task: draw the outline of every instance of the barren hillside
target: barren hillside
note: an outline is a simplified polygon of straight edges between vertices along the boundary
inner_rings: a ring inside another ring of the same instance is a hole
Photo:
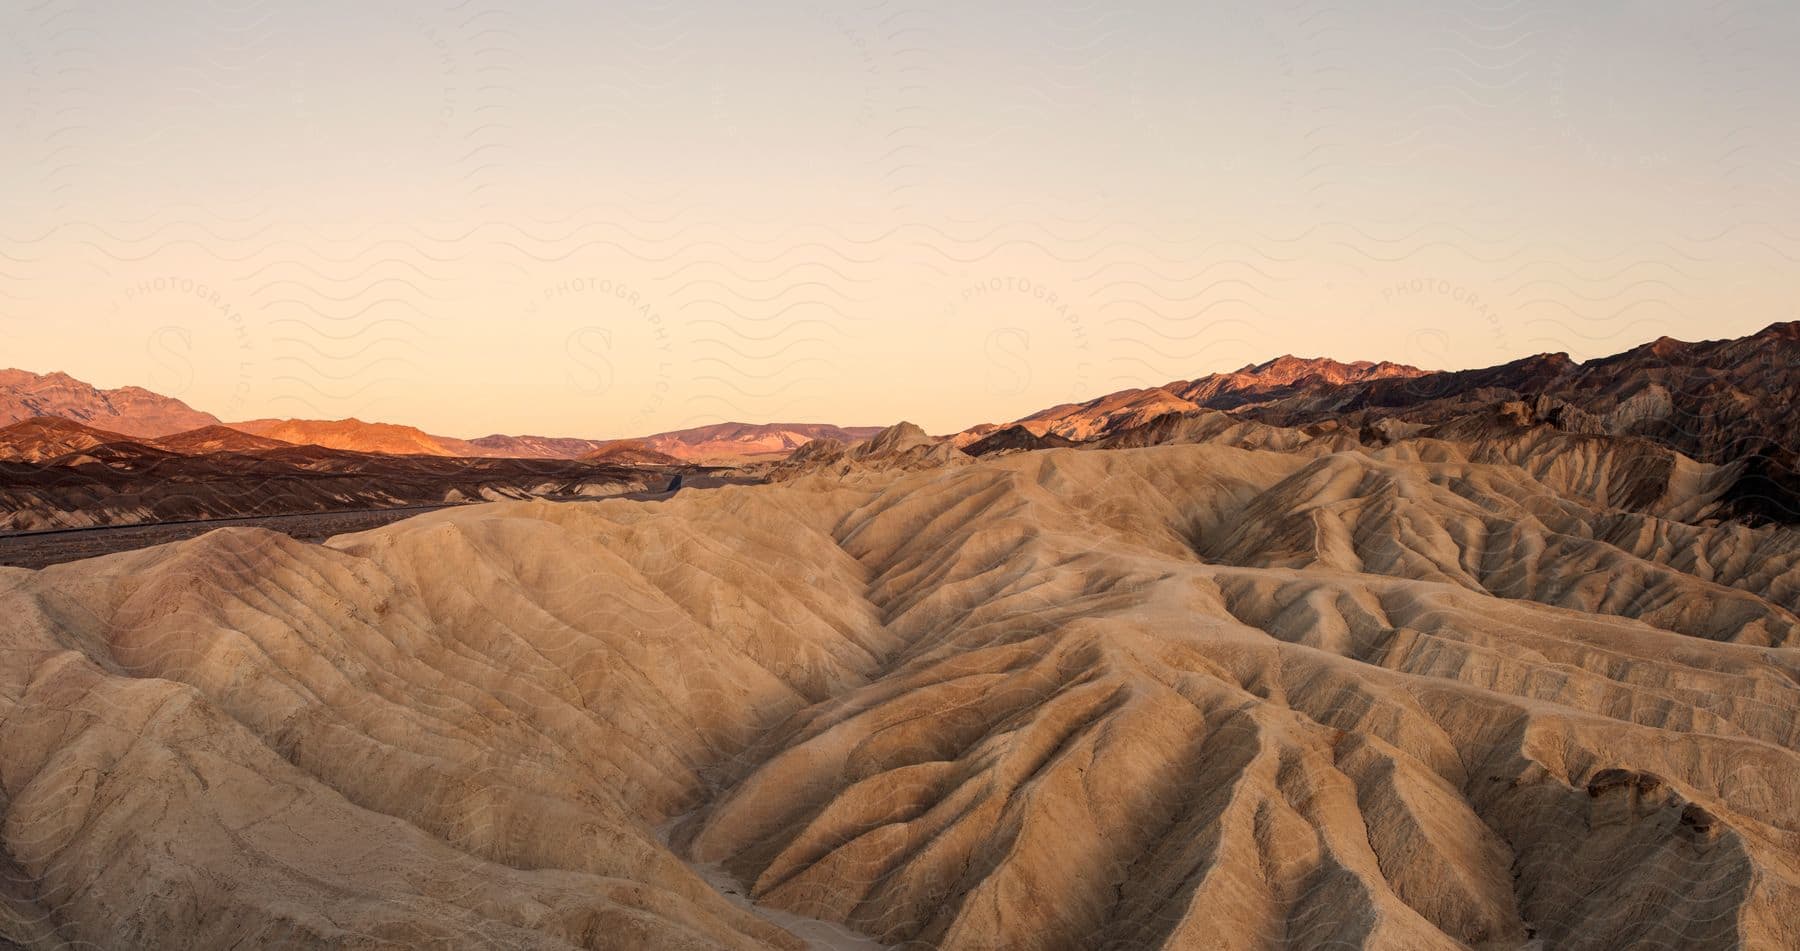
[[[134,386],[104,390],[60,372],[41,374],[15,369],[0,369],[0,426],[37,417],[59,417],[86,423],[102,430],[137,437],[158,437],[220,423],[213,415],[196,410],[184,402]]]
[[[316,547],[252,529],[32,572],[0,570],[6,664],[0,706],[5,853],[17,867],[10,939],[215,947],[288,941],[364,946],[797,948],[804,915],[887,945],[954,948],[1790,947],[1800,943],[1800,619],[1800,536],[1790,529],[1681,521],[1718,479],[1704,467],[1619,493],[1613,447],[1523,446],[1514,461],[1435,438],[1380,451],[1300,452],[1202,442],[1110,451],[1057,449],[970,459],[899,429],[859,450],[828,449],[782,484],[683,493],[665,502],[505,503],[439,512]]]

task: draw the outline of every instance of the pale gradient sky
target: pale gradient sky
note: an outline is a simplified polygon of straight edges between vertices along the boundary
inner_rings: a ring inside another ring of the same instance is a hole
[[[907,417],[937,432],[1014,417],[1056,402],[1223,370],[1286,352],[1462,368],[1552,349],[1593,357],[1659,336],[1718,338],[1792,318],[1800,256],[1799,5],[1731,2],[1356,3],[903,4],[462,2],[49,3],[0,9],[0,299],[1,365],[64,370],[101,385],[145,384],[228,418],[360,415],[449,434],[627,435],[730,419],[880,424]]]

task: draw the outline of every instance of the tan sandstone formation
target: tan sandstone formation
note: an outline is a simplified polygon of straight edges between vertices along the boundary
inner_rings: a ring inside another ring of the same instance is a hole
[[[36,572],[0,569],[0,838],[6,865],[0,935],[19,944],[119,947],[343,946],[800,948],[763,909],[819,918],[885,944],[913,948],[1716,948],[1800,946],[1800,533],[1691,520],[1721,475],[1670,457],[1661,480],[1633,479],[1651,450],[1590,445],[1574,434],[1443,434],[1343,451],[1278,429],[1199,425],[1186,445],[1003,453],[973,461],[910,429],[814,454],[829,464],[780,484],[680,493],[664,502],[502,503],[434,513],[317,547],[248,528]],[[694,869],[718,866],[743,897],[717,891]]]

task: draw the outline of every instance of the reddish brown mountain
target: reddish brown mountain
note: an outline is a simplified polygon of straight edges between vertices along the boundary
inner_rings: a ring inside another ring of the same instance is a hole
[[[1168,413],[1225,410],[1240,418],[1282,427],[1314,427],[1328,422],[1351,427],[1437,424],[1500,404],[1548,398],[1558,405],[1555,424],[1571,430],[1644,437],[1706,462],[1732,462],[1759,455],[1784,458],[1800,450],[1800,419],[1791,410],[1800,397],[1800,321],[1775,324],[1744,338],[1689,342],[1664,337],[1616,355],[1578,362],[1565,353],[1539,354],[1492,367],[1430,372],[1392,363],[1350,363],[1282,357],[1235,371],[1144,390],[1124,390],[1081,403],[1048,408],[1020,421],[1028,430],[1086,440],[1122,433]]]
[[[470,446],[478,447],[480,455],[513,458],[542,458],[573,459],[582,458],[606,445],[608,441],[568,437],[550,437],[530,435],[515,436],[502,434],[493,434],[466,441]]]
[[[1327,358],[1300,358],[1289,355],[1227,373],[1214,374],[1188,381],[1175,381],[1156,388],[1122,390],[1080,403],[1061,404],[1020,419],[1017,423],[1037,436],[1049,435],[1082,442],[1139,426],[1168,413],[1192,412],[1204,408],[1224,409],[1307,393],[1331,392],[1351,384],[1380,380],[1406,380],[1424,375],[1427,371],[1386,361],[1345,363]]]
[[[213,425],[161,438],[147,439],[99,429],[59,417],[34,417],[0,429],[0,461],[41,463],[77,461],[66,459],[72,454],[90,454],[101,447],[109,447],[117,452],[157,455],[165,452],[188,456],[215,453],[251,453],[283,448],[294,448],[292,444],[246,433],[221,425]]]
[[[293,444],[312,445],[349,451],[401,455],[477,457],[492,455],[467,441],[432,435],[410,426],[385,423],[374,423],[351,418],[339,420],[264,419],[229,423],[232,429]]]
[[[1233,373],[1215,374],[1189,381],[1169,384],[1164,388],[1200,406],[1222,408],[1298,392],[1322,390],[1371,381],[1416,378],[1428,372],[1418,368],[1385,361],[1345,363],[1327,358],[1303,358],[1285,355],[1261,364],[1248,365]]]
[[[1197,404],[1176,394],[1168,386],[1144,389],[1131,389],[1105,395],[1082,403],[1064,404],[1043,410],[1019,420],[1017,424],[1039,436],[1051,435],[1074,441],[1083,441],[1110,432],[1142,424],[1167,413],[1190,411],[1197,408]]]
[[[1800,321],[1774,324],[1748,337],[1688,343],[1665,337],[1612,356],[1577,362],[1564,353],[1541,354],[1490,368],[1432,373],[1397,379],[1372,379],[1326,390],[1265,400],[1244,414],[1279,425],[1306,425],[1333,417],[1364,424],[1386,417],[1431,424],[1467,413],[1472,407],[1545,396],[1570,406],[1564,425],[1605,433],[1646,437],[1708,462],[1731,462],[1762,451],[1791,453],[1800,448],[1800,420],[1791,409],[1800,398]]]
[[[103,390],[61,372],[39,374],[17,369],[4,369],[0,371],[0,425],[37,417],[60,417],[128,436],[156,437],[220,423],[219,419],[172,397],[163,396],[135,386]]]
[[[1800,322],[1785,322],[1742,338],[1687,343],[1665,337],[1612,356],[1577,362],[1565,353],[1545,353],[1486,368],[1432,372],[1390,363],[1344,363],[1283,357],[1236,371],[1146,390],[1128,390],[1035,413],[1019,423],[1031,434],[1062,436],[1095,448],[1137,447],[1175,442],[1222,442],[1250,447],[1291,449],[1310,441],[1309,451],[1324,453],[1362,446],[1376,449],[1420,435],[1442,439],[1446,433],[1486,446],[1541,431],[1640,440],[1695,461],[1733,467],[1714,514],[1753,522],[1800,523],[1800,418],[1791,409],[1800,399]],[[1032,448],[1015,433],[995,443],[1010,448]]]
[[[1024,425],[1016,424],[988,434],[960,448],[970,456],[980,456],[1000,452],[1033,450],[1070,447],[1077,444],[1072,440],[1053,433],[1037,434]]]
[[[153,440],[154,446],[185,455],[196,455],[226,452],[239,453],[254,452],[293,447],[293,443],[249,433],[222,425],[213,425]]]

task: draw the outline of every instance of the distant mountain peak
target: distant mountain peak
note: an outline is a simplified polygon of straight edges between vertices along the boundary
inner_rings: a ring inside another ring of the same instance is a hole
[[[1302,357],[1286,354],[1258,364],[1251,364],[1239,370],[1235,374],[1254,376],[1271,383],[1286,384],[1313,377],[1329,383],[1359,382],[1363,380],[1388,377],[1421,375],[1426,372],[1416,367],[1387,361],[1362,361],[1346,362],[1324,357]]]
[[[221,422],[215,416],[196,410],[181,400],[134,386],[111,389],[98,388],[59,370],[41,374],[14,368],[0,371],[0,425],[36,417],[60,417],[91,424],[104,430],[128,436],[154,438]]]
[[[1785,321],[1773,323],[1753,336],[1760,339],[1767,339],[1800,340],[1800,320]]]

